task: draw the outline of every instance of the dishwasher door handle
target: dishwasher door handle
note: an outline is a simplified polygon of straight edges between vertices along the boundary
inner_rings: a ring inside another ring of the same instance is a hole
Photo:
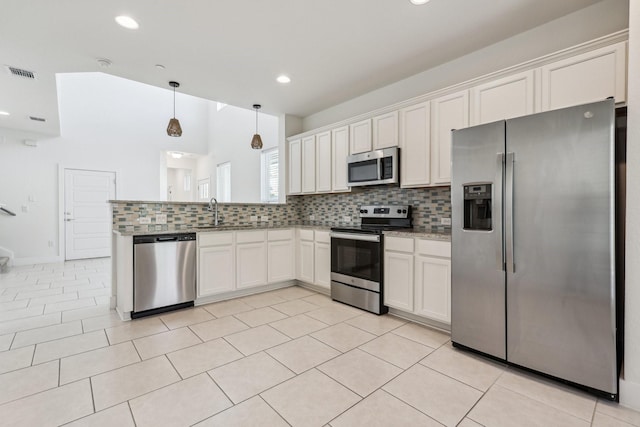
[[[156,238],[156,241],[159,242],[165,242],[178,241],[178,236],[175,236],[171,237],[160,237]]]

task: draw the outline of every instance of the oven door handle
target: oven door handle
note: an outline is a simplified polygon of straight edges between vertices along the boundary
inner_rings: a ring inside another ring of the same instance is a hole
[[[331,232],[330,235],[331,238],[338,238],[342,239],[353,240],[373,242],[380,242],[380,235],[370,235],[354,233],[335,232]]]

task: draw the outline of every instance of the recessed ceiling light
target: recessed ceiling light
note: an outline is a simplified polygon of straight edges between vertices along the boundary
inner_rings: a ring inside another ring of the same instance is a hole
[[[120,25],[128,29],[137,29],[139,28],[139,24],[132,18],[128,16],[123,15],[115,17],[115,21]]]
[[[8,112],[4,111],[0,111],[0,116],[8,116],[11,114]]]
[[[183,157],[183,153],[179,152],[170,152],[171,157],[175,159],[179,159]]]
[[[430,0],[410,0],[411,3],[415,5],[421,5],[425,4]]]
[[[160,64],[156,64],[155,67],[159,70],[164,70],[166,67],[164,65]]]
[[[290,83],[291,80],[290,77],[289,77],[285,75],[281,75],[277,77],[276,81],[283,84]]]

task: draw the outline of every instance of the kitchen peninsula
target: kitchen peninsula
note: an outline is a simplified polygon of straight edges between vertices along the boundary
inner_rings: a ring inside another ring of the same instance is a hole
[[[374,197],[383,190],[378,188],[343,194],[320,195],[309,198],[293,196],[288,204],[219,204],[220,225],[213,227],[213,213],[207,210],[209,204],[189,202],[111,201],[113,218],[112,269],[112,303],[123,320],[130,319],[133,308],[133,240],[135,236],[162,235],[195,232],[197,244],[197,282],[195,306],[290,286],[301,285],[329,295],[330,283],[330,259],[331,255],[329,229],[335,225],[355,225],[359,223],[357,207],[361,200]],[[414,205],[414,231],[389,232],[392,239],[413,240],[424,240],[450,245],[450,230],[441,226],[430,227],[430,222],[440,224],[439,218],[430,219],[432,215],[447,216],[448,188],[402,190],[390,186],[386,191],[401,200],[410,200]],[[406,317],[411,317],[413,310],[404,308]],[[437,326],[447,326],[445,322],[435,318]],[[345,211],[345,200],[354,208]]]

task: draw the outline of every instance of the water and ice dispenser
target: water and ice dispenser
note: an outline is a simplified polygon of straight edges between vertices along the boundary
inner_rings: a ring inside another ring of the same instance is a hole
[[[492,184],[487,183],[483,184],[476,184],[464,185],[464,221],[463,228],[466,230],[481,230],[488,231],[492,230]]]

